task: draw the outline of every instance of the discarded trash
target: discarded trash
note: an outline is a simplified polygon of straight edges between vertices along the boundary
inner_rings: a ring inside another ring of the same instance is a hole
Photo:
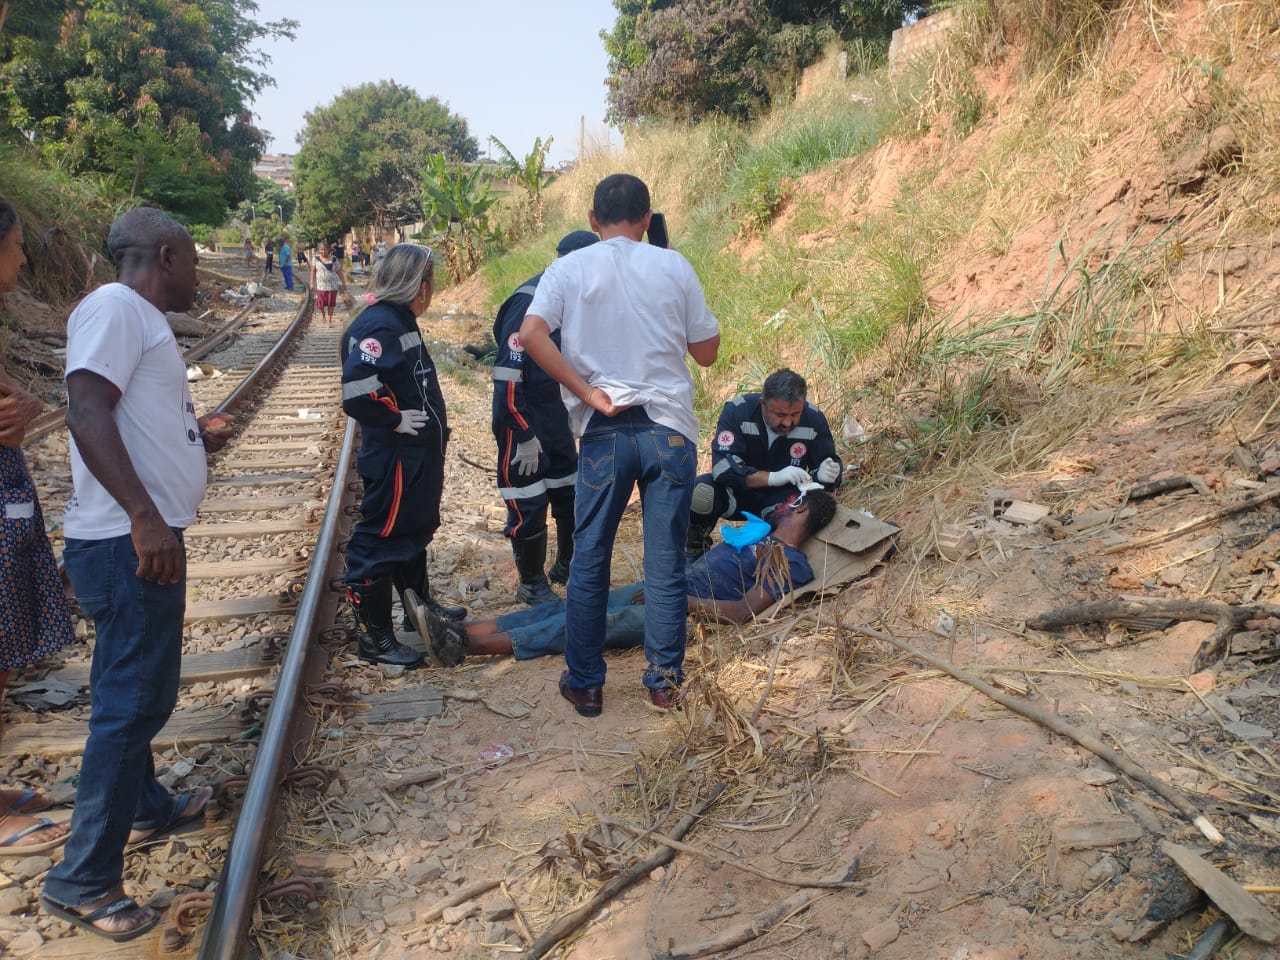
[[[954,635],[955,623],[953,616],[943,609],[939,613],[937,621],[934,627],[934,632],[941,635],[949,638]]]
[[[298,413],[298,418],[304,420],[316,420],[321,419],[322,415],[318,412],[313,412],[306,408],[299,408]]]
[[[865,429],[858,421],[851,416],[845,416],[842,426],[842,433],[845,440],[849,443],[857,443],[859,444],[867,442],[868,437]]]
[[[515,755],[512,748],[504,744],[496,744],[482,750],[479,756],[482,761],[489,762],[490,766],[496,766]]]

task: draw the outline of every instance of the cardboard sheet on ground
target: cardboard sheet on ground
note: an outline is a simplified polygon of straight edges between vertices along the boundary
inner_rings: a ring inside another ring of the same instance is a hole
[[[867,575],[891,553],[900,528],[844,507],[838,507],[835,516],[827,526],[801,546],[815,572],[815,579],[789,593],[762,613],[765,618],[787,605],[832,593],[852,582]]]

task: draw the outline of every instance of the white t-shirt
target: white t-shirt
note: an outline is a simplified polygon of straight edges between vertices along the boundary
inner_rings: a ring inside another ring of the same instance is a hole
[[[103,377],[122,391],[112,414],[134,469],[168,526],[185,528],[195,521],[197,507],[204,495],[207,476],[206,457],[179,347],[164,314],[130,287],[111,282],[86,297],[68,319],[67,374],[84,369]],[[127,514],[87,468],[73,438],[70,445],[74,494],[65,512],[64,535],[79,539],[105,539],[129,533],[131,525]]]
[[[679,252],[616,236],[554,261],[542,275],[527,314],[543,317],[552,331],[561,330],[561,350],[568,363],[593,386],[603,390],[616,406],[643,406],[650,419],[696,441],[699,426],[693,410],[693,380],[685,360],[689,344],[711,339],[720,332],[692,266]],[[574,434],[580,437],[594,410],[566,389],[561,390]]]

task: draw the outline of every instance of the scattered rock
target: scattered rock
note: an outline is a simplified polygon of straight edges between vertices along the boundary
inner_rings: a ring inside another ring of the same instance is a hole
[[[1267,740],[1273,738],[1273,731],[1259,725],[1245,721],[1238,721],[1226,723],[1223,728],[1233,736],[1243,740]]]
[[[1051,835],[1056,848],[1060,851],[1076,849],[1087,849],[1133,842],[1141,838],[1143,834],[1141,827],[1133,820],[1127,817],[1101,817],[1097,818],[1070,818],[1058,820],[1053,826]]]
[[[1195,690],[1203,693],[1213,689],[1216,682],[1216,676],[1211,672],[1205,671],[1190,675],[1187,679],[1188,684]]]
[[[901,931],[897,921],[888,920],[863,932],[862,938],[872,952],[878,951],[892,943],[899,937]]]
[[[470,901],[456,906],[449,907],[444,909],[442,915],[442,921],[447,924],[452,925],[456,925],[468,917],[473,911],[476,905],[474,901]]]
[[[0,891],[0,915],[9,916],[15,916],[25,914],[28,909],[30,901],[23,888],[14,886]]]

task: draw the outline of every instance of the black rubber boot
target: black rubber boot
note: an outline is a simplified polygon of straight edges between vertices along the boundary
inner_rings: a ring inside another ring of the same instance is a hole
[[[695,516],[690,519],[685,551],[687,563],[691,563],[712,547],[712,532],[714,528],[715,518],[706,519]]]
[[[561,598],[550,588],[544,568],[546,559],[548,535],[545,529],[532,536],[512,538],[511,542],[520,581],[516,596],[518,601],[529,606],[555,601]]]
[[[462,606],[443,606],[432,597],[429,584],[426,553],[422,552],[414,559],[400,566],[393,575],[396,590],[400,597],[403,611],[403,629],[416,632],[417,628],[409,614],[409,607],[405,595],[407,590],[413,589],[432,613],[446,620],[457,621],[465,619],[468,611]]]
[[[401,643],[396,639],[392,623],[392,580],[385,577],[368,583],[347,585],[347,599],[354,615],[359,633],[357,656],[367,661],[398,666],[410,669],[420,666],[425,658],[423,654]]]
[[[548,572],[548,579],[553,583],[563,585],[567,584],[569,577],[570,565],[574,550],[574,520],[572,516],[555,518],[557,538],[556,560]]]

